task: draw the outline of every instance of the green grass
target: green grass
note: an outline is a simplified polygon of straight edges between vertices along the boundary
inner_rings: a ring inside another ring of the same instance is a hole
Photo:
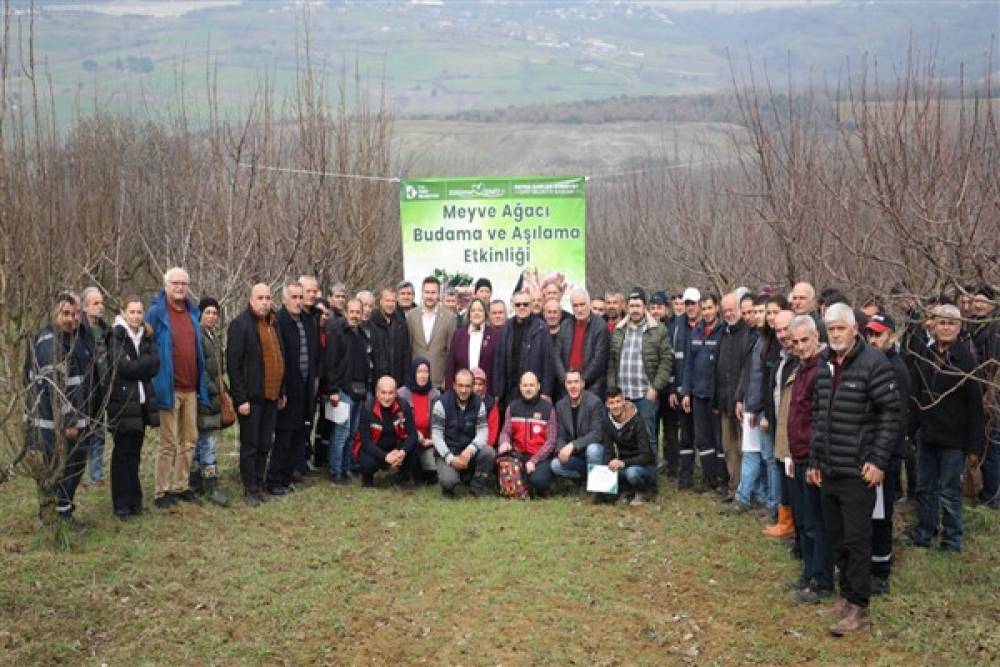
[[[998,571],[1000,517],[978,508],[967,509],[967,547],[959,557],[901,547],[891,597],[874,601],[872,636],[839,642],[827,636],[822,609],[790,607],[778,585],[798,572],[783,546],[762,536],[756,519],[720,517],[713,499],[669,491],[644,508],[594,507],[571,495],[524,503],[497,499],[444,501],[433,487],[414,492],[319,485],[255,510],[187,507],[165,515],[150,509],[141,519],[122,524],[112,518],[107,491],[81,491],[79,516],[94,526],[60,554],[34,526],[34,491],[21,479],[0,489],[0,567],[5,576],[0,592],[0,664],[179,664],[316,663],[339,664],[781,664],[986,664],[1000,657]],[[234,459],[229,449],[223,457],[226,489],[236,494]]]

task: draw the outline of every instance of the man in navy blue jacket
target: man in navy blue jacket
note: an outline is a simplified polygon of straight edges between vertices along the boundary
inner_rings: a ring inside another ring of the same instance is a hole
[[[715,393],[715,371],[718,344],[725,326],[718,320],[719,297],[714,294],[705,294],[700,302],[703,321],[691,332],[685,352],[684,393],[682,405],[684,412],[693,415],[694,441],[702,471],[702,490],[716,489],[719,480],[716,467],[717,458],[721,457],[720,420],[717,407],[713,405]],[[682,451],[679,484],[680,488],[692,488],[694,456],[690,450]]]

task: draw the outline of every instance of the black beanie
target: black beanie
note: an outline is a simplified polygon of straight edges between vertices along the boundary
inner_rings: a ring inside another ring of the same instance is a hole
[[[218,301],[211,297],[203,297],[199,302],[198,306],[199,310],[199,313],[203,313],[207,307],[215,307],[221,316],[221,309]]]

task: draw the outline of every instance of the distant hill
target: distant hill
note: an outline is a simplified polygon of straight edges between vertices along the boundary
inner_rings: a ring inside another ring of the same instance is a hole
[[[406,115],[443,115],[475,119],[475,112],[613,98],[695,94],[708,103],[730,87],[729,53],[741,65],[749,54],[783,80],[786,64],[795,78],[835,79],[849,57],[854,67],[865,52],[886,62],[904,60],[910,39],[923,48],[935,47],[947,72],[954,72],[962,60],[979,68],[999,23],[997,2],[793,2],[789,3],[553,2],[380,2],[312,1],[224,2],[115,0],[70,3],[51,0],[38,3],[35,53],[51,74],[56,107],[65,119],[78,104],[85,108],[96,102],[111,109],[160,109],[177,95],[178,81],[184,81],[186,111],[196,117],[206,115],[206,69],[216,73],[222,107],[237,112],[264,75],[271,77],[279,93],[291,90],[308,22],[313,59],[333,77],[356,63],[362,75],[377,85],[384,80],[387,97],[395,112]],[[716,108],[704,107],[708,120],[725,120]],[[17,2],[18,19],[24,26],[24,2]],[[579,123],[600,120],[579,113]]]

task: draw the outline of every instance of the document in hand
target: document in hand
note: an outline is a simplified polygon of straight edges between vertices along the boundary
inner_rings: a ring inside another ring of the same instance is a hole
[[[350,407],[345,401],[341,400],[336,407],[329,403],[329,401],[325,402],[324,416],[327,420],[337,424],[342,424],[347,422],[350,418]]]
[[[607,465],[596,465],[588,464],[587,491],[595,493],[618,494],[618,471],[612,471]]]

